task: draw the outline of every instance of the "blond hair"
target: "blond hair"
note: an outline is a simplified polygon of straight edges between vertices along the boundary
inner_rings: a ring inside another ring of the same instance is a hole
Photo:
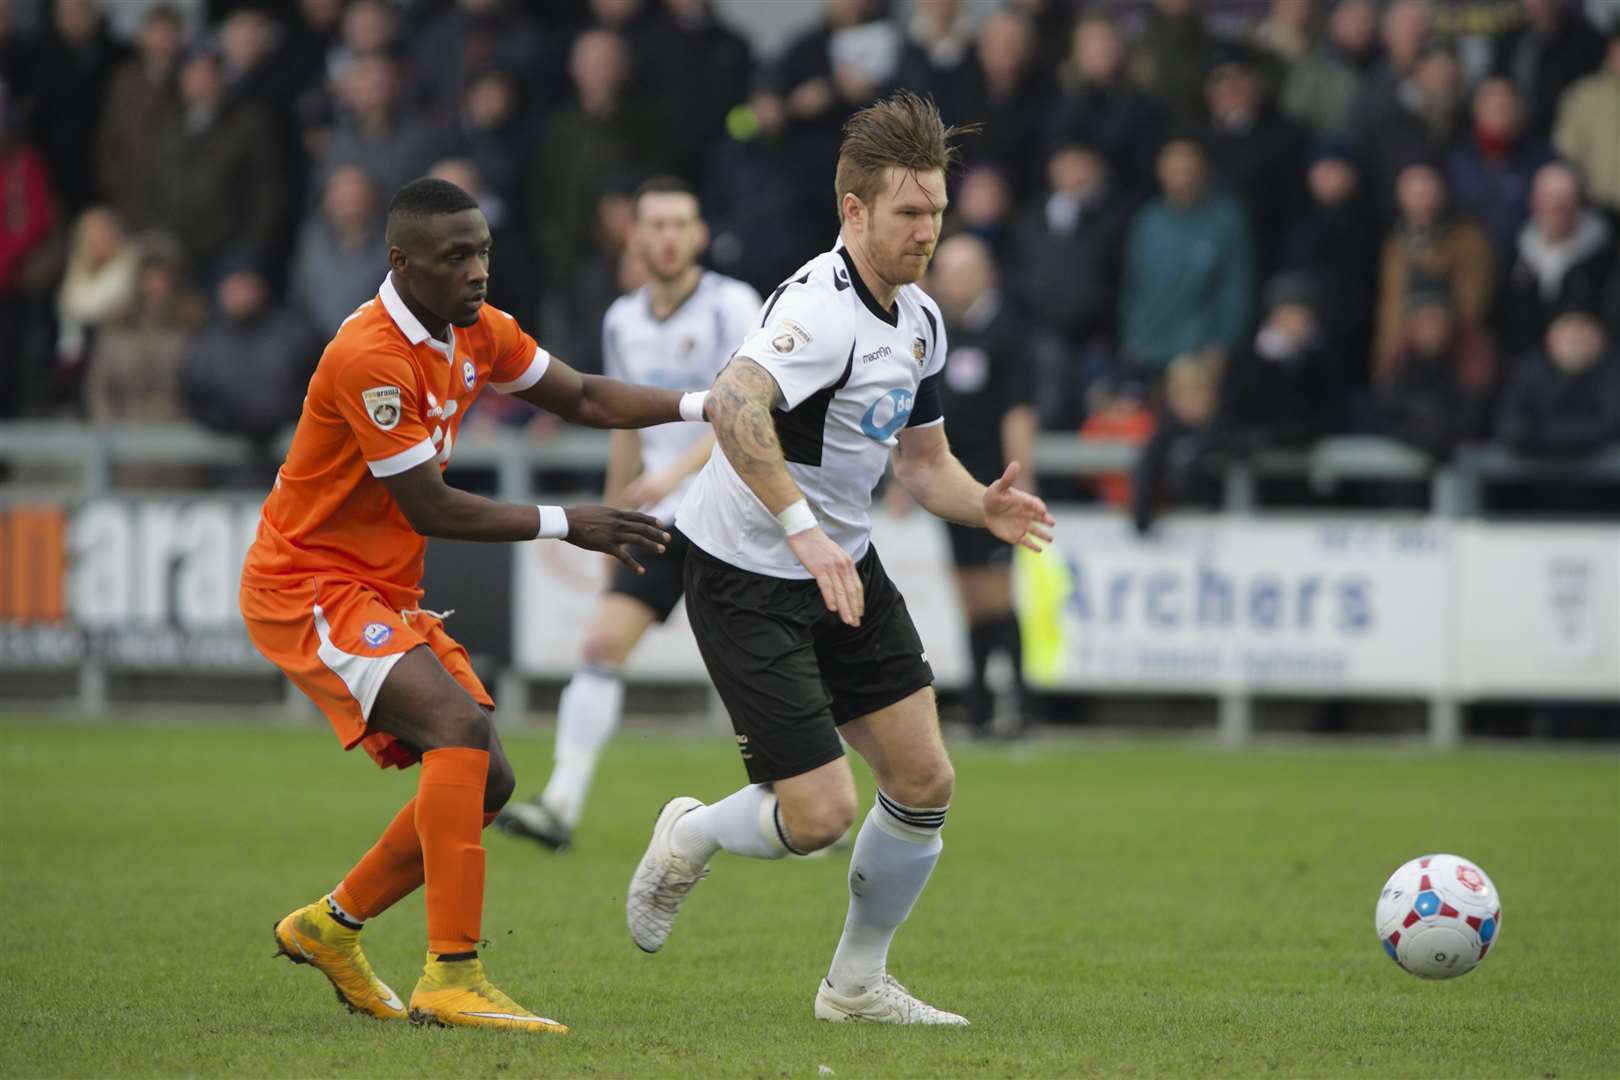
[[[870,205],[885,181],[887,168],[893,166],[910,172],[948,170],[960,163],[960,151],[953,140],[965,132],[976,130],[976,126],[946,126],[932,98],[924,98],[904,89],[853,114],[844,126],[835,175],[835,195],[841,220],[843,197],[848,192]]]

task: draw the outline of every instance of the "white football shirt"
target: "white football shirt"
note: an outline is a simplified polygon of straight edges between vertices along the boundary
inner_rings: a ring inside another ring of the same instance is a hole
[[[947,351],[943,320],[934,301],[915,285],[901,286],[892,310],[884,311],[863,284],[842,244],[810,261],[771,295],[748,337],[734,350],[766,368],[785,397],[773,417],[788,469],[826,533],[854,559],[863,557],[870,543],[870,504],[901,429],[943,423],[938,381]],[[676,524],[700,549],[741,569],[781,578],[805,579],[810,575],[791,552],[778,522],[740,478],[718,445],[677,511]]]
[[[724,275],[705,271],[691,295],[665,319],[655,318],[646,287],[620,297],[610,306],[603,320],[604,373],[622,381],[684,391],[707,389],[755,323],[762,299],[750,285]],[[670,465],[710,430],[707,423],[674,422],[640,430],[642,471],[653,472]],[[645,511],[668,523],[692,479],[688,477],[670,495]]]

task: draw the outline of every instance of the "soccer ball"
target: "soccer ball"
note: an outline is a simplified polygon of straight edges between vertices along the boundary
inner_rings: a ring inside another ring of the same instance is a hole
[[[1437,854],[1416,858],[1399,867],[1384,884],[1375,907],[1375,929],[1386,953],[1406,972],[1427,979],[1445,979],[1465,974],[1480,963],[1498,938],[1502,917],[1498,891],[1484,871],[1459,855]]]

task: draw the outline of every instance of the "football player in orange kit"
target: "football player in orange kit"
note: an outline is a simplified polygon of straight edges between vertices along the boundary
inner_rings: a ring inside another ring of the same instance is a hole
[[[443,180],[421,179],[402,187],[389,208],[387,230],[390,270],[377,295],[344,320],[311,379],[293,441],[267,501],[242,574],[241,609],[251,640],[324,711],[347,750],[359,744],[381,767],[421,764],[417,793],[332,893],[284,917],[274,927],[279,953],[322,970],[351,1010],[386,1019],[536,1032],[565,1032],[567,1027],[523,1008],[488,982],[478,957],[485,865],[479,834],[514,791],[514,776],[491,722],[492,700],[438,614],[419,607],[426,536],[502,543],[551,538],[611,554],[637,571],[633,547],[662,552],[669,538],[652,516],[598,506],[562,507],[503,504],[452,488],[442,479],[462,417],[486,383],[580,425],[630,429],[704,417],[704,392],[684,394],[580,374],[549,355],[505,313],[485,305],[491,242],[486,220],[469,194]],[[359,945],[361,925],[425,883],[429,943],[425,970],[407,1006],[372,971]]]

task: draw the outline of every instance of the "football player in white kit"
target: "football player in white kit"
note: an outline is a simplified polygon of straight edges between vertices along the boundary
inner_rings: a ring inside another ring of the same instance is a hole
[[[681,180],[657,176],[636,192],[630,242],[647,270],[648,284],[616,300],[603,319],[605,373],[623,380],[671,389],[706,390],[756,322],[762,299],[750,285],[705,269],[698,261],[709,239],[697,198]],[[506,832],[532,838],[556,852],[570,847],[601,752],[619,723],[623,697],[620,670],[647,629],[667,618],[682,597],[686,540],[673,530],[666,554],[645,561],[645,574],[614,571],[584,640],[580,668],[560,697],[553,771],[543,791],[528,801],[508,803],[495,823]],[[604,503],[646,511],[668,526],[688,483],[709,457],[715,442],[711,428],[700,423],[672,423],[643,430],[612,431]]]
[[[947,351],[940,310],[918,287],[939,236],[952,137],[933,104],[903,91],[854,115],[844,129],[835,183],[841,226],[838,243],[777,289],[710,394],[710,417],[719,446],[678,507],[676,525],[687,538],[685,604],[704,662],[731,717],[750,785],[711,805],[683,796],[666,803],[627,893],[627,920],[634,942],[647,953],[663,947],[679,909],[718,851],[765,860],[806,854],[832,844],[856,818],[856,789],[839,735],[869,763],[880,790],[852,851],[845,931],[813,1003],[816,1018],[907,1024],[966,1024],[965,1018],[922,1002],[886,972],[888,948],[937,863],[954,777],[939,731],[931,670],[904,602],[870,543],[870,499],[893,454],[895,478],[922,507],[947,520],[987,529],[1002,541],[1039,550],[1053,521],[1040,499],[1015,489],[1016,463],[987,487],[972,478],[948,448],[938,380]]]

